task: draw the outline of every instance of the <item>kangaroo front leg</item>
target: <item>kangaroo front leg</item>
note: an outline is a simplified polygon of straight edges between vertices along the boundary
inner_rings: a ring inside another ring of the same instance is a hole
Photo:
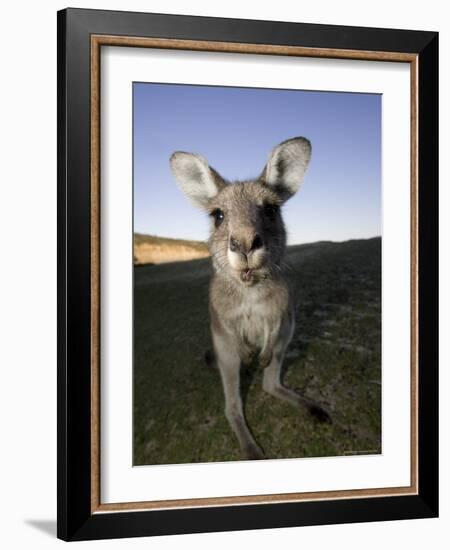
[[[215,337],[217,361],[222,381],[225,399],[225,414],[233,431],[238,439],[242,453],[248,459],[259,459],[264,458],[264,453],[254,439],[248,427],[244,416],[241,396],[240,391],[240,370],[241,364],[240,359],[236,351],[231,347],[226,345],[226,342],[222,342],[218,345]]]
[[[320,421],[325,422],[331,422],[331,418],[327,411],[312,400],[305,397],[298,392],[283,385],[281,381],[281,369],[284,356],[285,348],[274,352],[269,366],[265,368],[263,379],[263,389],[270,394],[276,397],[286,401],[299,408],[306,410]]]

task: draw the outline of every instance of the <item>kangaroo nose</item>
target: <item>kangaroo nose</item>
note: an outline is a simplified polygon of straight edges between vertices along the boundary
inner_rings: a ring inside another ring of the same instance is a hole
[[[239,242],[236,238],[230,236],[229,247],[232,252],[241,252],[241,246]]]
[[[254,238],[250,249],[252,251],[263,247],[263,241],[261,237],[257,234]]]
[[[246,240],[239,240],[232,236],[229,242],[229,247],[232,252],[239,252],[246,256],[251,252],[262,247],[263,245],[263,241],[259,234],[255,234],[252,239]],[[250,242],[250,245],[246,244]]]

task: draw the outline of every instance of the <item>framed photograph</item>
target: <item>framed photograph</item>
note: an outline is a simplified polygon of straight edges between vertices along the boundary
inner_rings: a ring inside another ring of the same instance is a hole
[[[438,34],[429,32],[74,9],[58,12],[58,538],[77,540],[433,517],[438,515],[438,363],[437,359],[438,95]]]

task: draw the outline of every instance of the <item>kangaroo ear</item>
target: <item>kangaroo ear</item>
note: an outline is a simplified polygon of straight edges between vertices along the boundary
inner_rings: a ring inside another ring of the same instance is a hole
[[[214,197],[226,184],[219,174],[215,170],[210,167],[205,159],[199,155],[183,152],[174,152],[170,159],[170,163],[172,171],[179,186],[195,206],[202,208],[206,208],[210,199]]]
[[[271,153],[267,164],[260,178],[269,186],[274,188],[281,196],[285,201],[297,192],[302,182],[311,157],[311,144],[305,137],[297,137],[285,141],[276,146]]]

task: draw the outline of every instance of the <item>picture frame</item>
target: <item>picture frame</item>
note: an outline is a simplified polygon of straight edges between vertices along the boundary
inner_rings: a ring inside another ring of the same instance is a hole
[[[58,537],[64,540],[80,540],[375,521],[437,517],[438,511],[438,179],[438,34],[434,32],[353,27],[78,9],[58,11],[58,480]],[[100,402],[102,383],[100,374],[101,290],[101,150],[100,145],[101,49],[108,46],[219,53],[238,55],[271,55],[274,60],[288,57],[320,59],[341,59],[408,64],[410,71],[410,278],[411,292],[410,328],[410,482],[409,486],[317,491],[153,501],[105,503],[101,501],[101,441]]]

